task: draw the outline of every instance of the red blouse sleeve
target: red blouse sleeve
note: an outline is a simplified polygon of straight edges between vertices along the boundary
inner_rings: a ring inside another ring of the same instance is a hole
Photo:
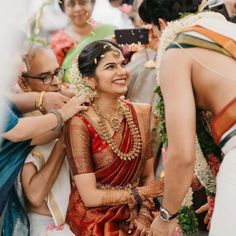
[[[72,173],[74,175],[76,175],[86,173],[90,173],[94,172],[93,163],[91,159],[92,155],[91,154],[92,147],[91,149],[91,139],[89,131],[87,127],[81,119],[80,117],[76,116],[69,121],[67,126],[66,129],[65,142],[67,151],[67,155]]]
[[[57,58],[57,60],[60,66],[61,66],[66,55],[71,48],[75,46],[74,42],[70,36],[68,35],[63,31],[60,31],[58,32],[52,36],[50,41],[50,45],[54,52]]]

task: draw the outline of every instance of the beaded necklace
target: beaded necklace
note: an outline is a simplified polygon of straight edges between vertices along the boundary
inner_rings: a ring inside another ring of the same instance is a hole
[[[129,108],[128,105],[123,102],[120,101],[118,107],[119,110],[121,111],[125,118],[129,127],[133,141],[133,145],[131,150],[129,152],[125,153],[120,150],[116,142],[115,141],[112,137],[106,124],[106,120],[104,115],[101,111],[98,105],[93,105],[93,109],[100,119],[98,123],[99,129],[101,133],[102,139],[106,142],[116,155],[120,157],[121,160],[129,160],[129,161],[133,160],[137,157],[138,157],[141,151],[141,145],[142,145],[140,133],[133,119],[133,117]]]

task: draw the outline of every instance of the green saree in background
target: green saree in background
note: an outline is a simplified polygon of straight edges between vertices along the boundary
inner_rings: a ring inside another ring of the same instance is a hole
[[[51,46],[53,49],[57,57],[59,64],[63,66],[62,67],[66,69],[66,72],[64,76],[63,81],[66,83],[70,83],[69,69],[70,69],[73,62],[79,55],[83,48],[88,45],[88,44],[97,40],[105,39],[114,34],[115,27],[112,25],[107,25],[101,24],[103,25],[100,25],[95,29],[89,35],[82,37],[78,44],[76,45],[72,38],[65,32],[64,31],[60,31],[51,38]]]

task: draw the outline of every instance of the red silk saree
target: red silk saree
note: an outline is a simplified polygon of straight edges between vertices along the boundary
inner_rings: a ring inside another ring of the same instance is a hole
[[[69,122],[67,130],[66,140],[68,156],[70,165],[73,175],[94,172],[97,180],[97,187],[103,189],[120,189],[132,185],[137,187],[144,167],[145,160],[152,157],[151,149],[150,126],[150,114],[151,110],[149,105],[134,105],[127,102],[133,117],[133,119],[140,132],[142,143],[142,150],[139,156],[130,161],[121,160],[110,148],[107,143],[103,141],[95,124],[85,115],[78,114]],[[130,218],[128,206],[126,204],[116,206],[87,208],[84,204],[74,183],[73,184],[67,216],[67,222],[70,226],[73,232],[77,235],[110,235],[114,236],[127,235],[127,224],[124,223]],[[120,131],[114,133],[113,137],[122,152],[128,152],[132,149],[133,139],[130,130],[125,119],[122,122],[122,126]]]

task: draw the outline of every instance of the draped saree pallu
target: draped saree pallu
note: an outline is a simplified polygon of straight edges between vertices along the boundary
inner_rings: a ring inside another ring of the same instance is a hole
[[[84,173],[95,173],[97,182],[97,187],[101,189],[123,189],[130,186],[137,186],[146,160],[147,158],[151,158],[150,135],[149,118],[150,120],[150,106],[146,105],[135,105],[135,108],[131,103],[127,103],[131,111],[134,121],[140,132],[142,143],[142,150],[138,157],[132,160],[123,160],[119,157],[115,155],[106,142],[103,141],[95,124],[85,115],[78,115],[70,121],[67,129],[68,135],[68,153],[70,165],[72,169],[73,175]],[[99,207],[87,208],[80,197],[75,184],[73,184],[67,216],[67,221],[75,235],[111,235],[115,236],[122,235],[127,235],[127,226],[125,223],[130,217],[128,206],[127,204],[105,207]],[[121,130],[114,133],[113,137],[122,152],[127,153],[132,149],[133,141],[129,127],[125,119],[123,118]]]
[[[215,206],[210,233],[211,236],[231,235],[235,235],[236,229],[235,223],[236,213],[236,201],[235,203],[236,195],[235,187],[236,179],[236,114],[236,98],[234,98],[213,120],[211,124],[212,132],[216,143],[218,143],[224,155],[224,158],[217,176],[217,188],[216,195]]]

